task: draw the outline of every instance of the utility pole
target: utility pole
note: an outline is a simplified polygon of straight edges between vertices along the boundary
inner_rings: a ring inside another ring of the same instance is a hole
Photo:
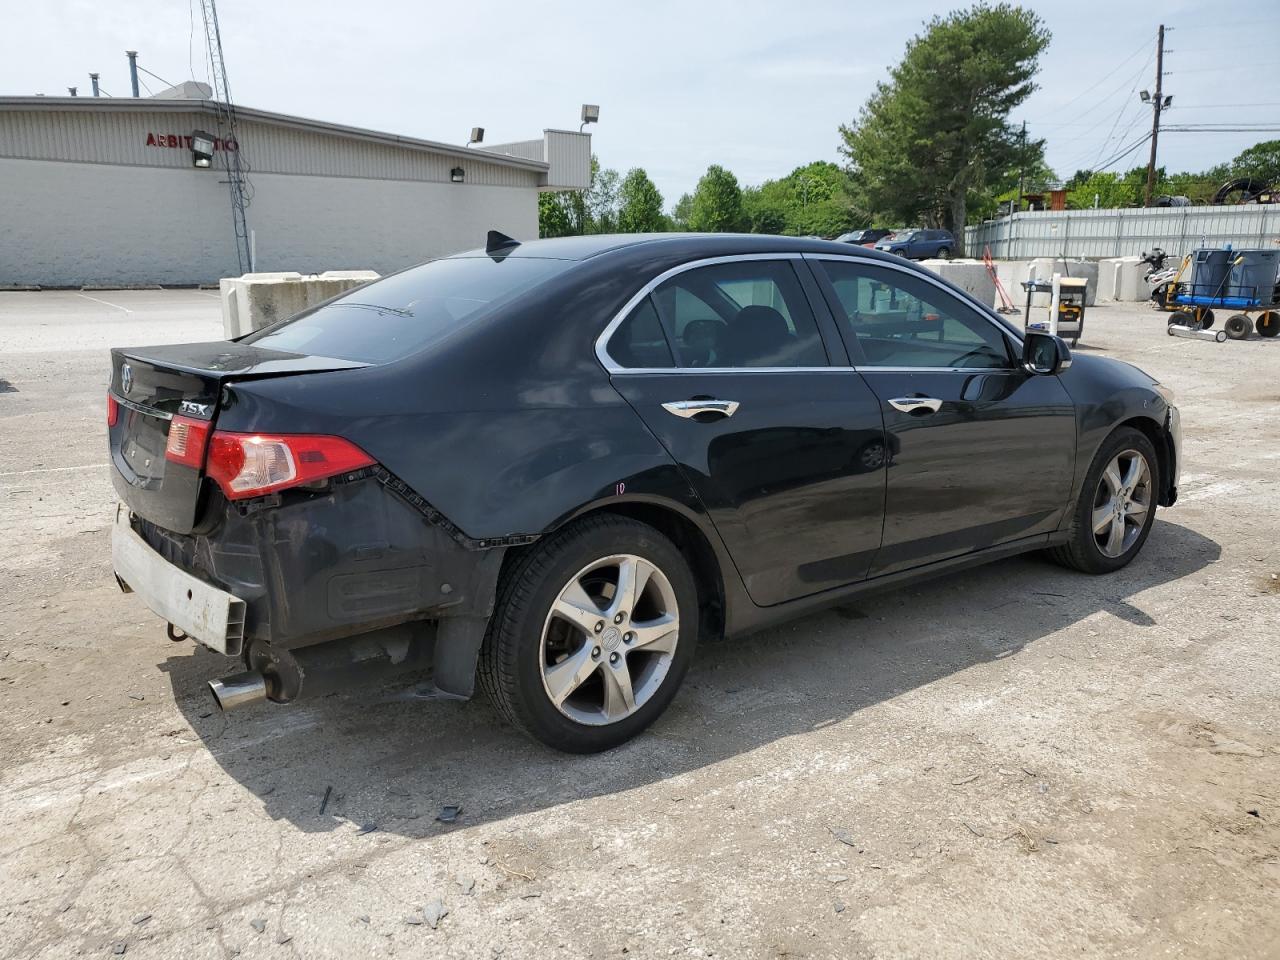
[[[1153,121],[1150,151],[1144,199],[1144,207],[1151,207],[1156,168],[1157,145],[1161,113],[1163,108],[1162,82],[1165,27],[1162,23],[1158,30],[1156,60],[1156,72],[1153,105]]]

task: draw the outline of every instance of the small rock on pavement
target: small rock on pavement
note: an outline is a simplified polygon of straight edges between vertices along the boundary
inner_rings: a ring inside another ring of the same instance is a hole
[[[127,949],[127,944],[122,941],[114,943],[112,954],[119,955],[123,955]]]
[[[444,823],[452,823],[456,821],[463,809],[461,805],[443,805],[435,820]]]
[[[266,921],[259,918],[256,918],[250,921],[250,925],[256,932],[260,934],[264,932],[266,927]]]
[[[836,902],[834,906],[834,912],[838,914],[843,913],[846,908],[845,904],[840,902]]]
[[[426,922],[433,930],[437,928],[439,923],[449,912],[438,897],[428,902],[424,907],[422,913]]]
[[[132,924],[137,925],[147,922],[153,916],[149,913],[144,913],[136,916],[131,920]]]

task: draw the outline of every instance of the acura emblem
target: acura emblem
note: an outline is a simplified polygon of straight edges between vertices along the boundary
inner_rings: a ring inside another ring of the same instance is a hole
[[[133,383],[133,375],[130,365],[126,363],[122,365],[121,372],[121,383],[122,389],[125,394],[130,394]]]

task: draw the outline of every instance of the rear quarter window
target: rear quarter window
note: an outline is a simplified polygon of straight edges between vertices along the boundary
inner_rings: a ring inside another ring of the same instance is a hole
[[[378,364],[402,359],[440,342],[494,308],[517,299],[523,293],[565,271],[574,261],[513,257],[459,257],[431,261],[358,288],[336,300],[250,334],[239,342],[276,350]]]

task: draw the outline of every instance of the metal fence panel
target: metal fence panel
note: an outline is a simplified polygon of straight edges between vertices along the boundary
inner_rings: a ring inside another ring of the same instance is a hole
[[[1124,208],[1060,211],[1030,211],[968,227],[964,235],[969,256],[979,256],[985,246],[995,258],[1014,259],[1053,256],[1103,258],[1138,255],[1156,246],[1177,257],[1200,246],[1220,247],[1228,243],[1238,248],[1280,245],[1280,207],[1250,204],[1244,205],[1161,208]]]

